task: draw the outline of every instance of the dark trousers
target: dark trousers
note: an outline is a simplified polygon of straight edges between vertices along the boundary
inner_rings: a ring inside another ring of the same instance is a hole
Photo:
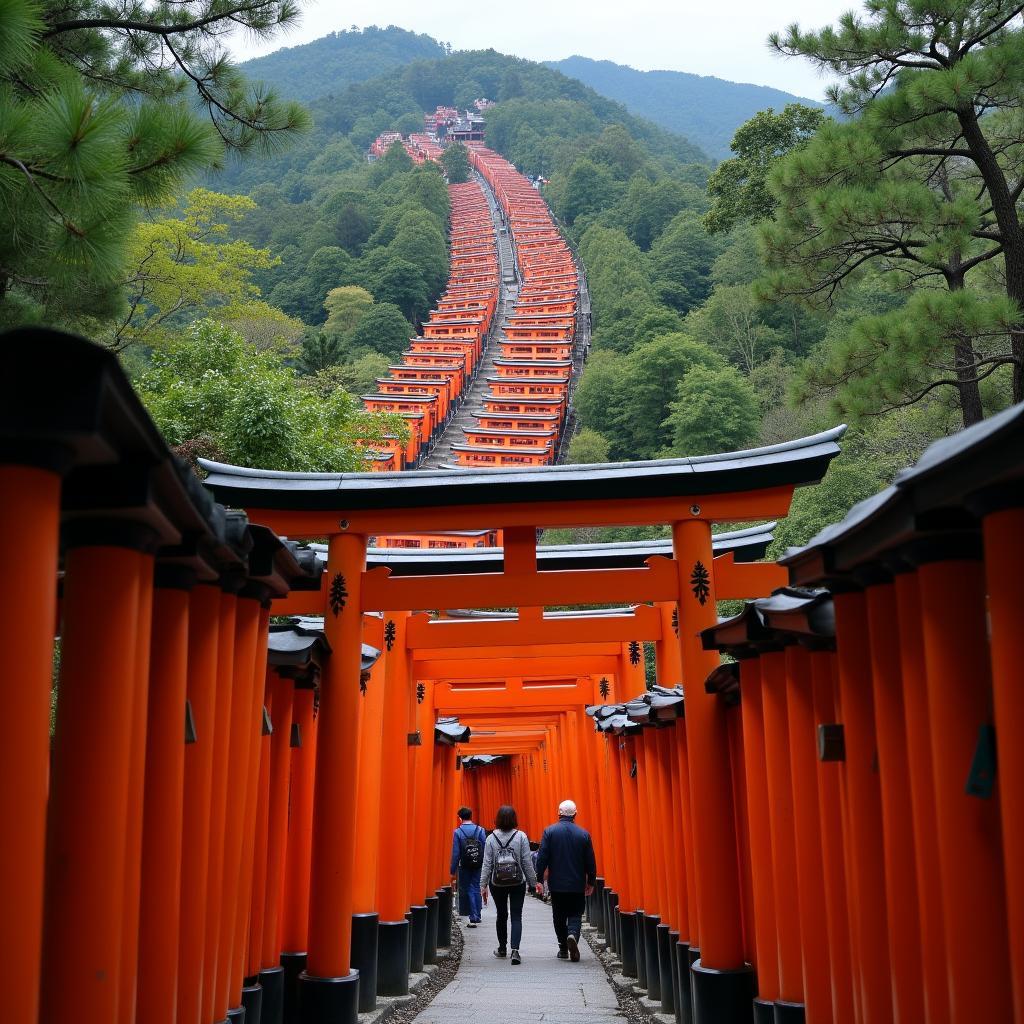
[[[583,892],[550,892],[553,924],[560,949],[565,949],[568,935],[573,934],[577,940],[581,937],[582,918],[585,906],[585,896]]]
[[[481,917],[480,868],[470,871],[459,866],[458,874],[459,916],[469,916],[471,922],[480,923]]]
[[[522,933],[522,914],[526,890],[525,883],[518,886],[491,886],[489,890],[493,898],[497,914],[496,929],[499,946],[503,950],[507,948],[508,933],[507,929],[510,909],[511,907],[511,949],[519,949]]]

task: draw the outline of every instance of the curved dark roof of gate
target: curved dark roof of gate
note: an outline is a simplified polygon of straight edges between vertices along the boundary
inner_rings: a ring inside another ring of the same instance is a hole
[[[367,569],[388,566],[393,576],[461,574],[470,571],[478,573],[501,572],[503,568],[504,549],[500,547],[466,548],[406,548],[370,546],[367,550]],[[673,557],[671,538],[653,540],[583,544],[538,545],[537,550],[538,571],[590,568],[630,568],[643,567],[645,560],[654,556]],[[717,533],[712,536],[713,553],[717,555],[731,552],[739,563],[763,558],[772,539],[776,521],[739,529]],[[327,544],[315,543],[309,546],[323,563],[327,561]],[[455,535],[467,535],[471,531],[450,531]]]
[[[780,444],[730,453],[685,458],[595,465],[562,465],[517,469],[469,469],[454,473],[441,470],[374,473],[299,473],[246,468],[200,459],[200,463],[209,475],[205,483],[220,501],[239,507],[313,511],[337,511],[371,509],[400,509],[522,503],[609,501],[622,498],[653,499],[724,493],[816,483],[823,477],[831,460],[840,452],[838,442],[846,428],[843,424],[827,431]]]

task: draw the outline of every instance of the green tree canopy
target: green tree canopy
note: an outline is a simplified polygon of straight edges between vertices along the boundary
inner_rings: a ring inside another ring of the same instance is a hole
[[[169,443],[189,450],[199,445],[241,465],[280,470],[351,471],[363,466],[358,440],[380,440],[385,434],[405,431],[397,417],[366,413],[355,399],[340,388],[326,395],[299,386],[294,372],[285,366],[276,352],[254,352],[237,333],[211,320],[196,322],[154,354],[152,366],[136,381],[141,397]]]
[[[260,290],[252,281],[252,271],[272,267],[276,262],[268,250],[255,248],[248,241],[230,238],[230,228],[256,206],[248,197],[223,195],[203,189],[194,189],[187,196],[180,216],[139,221],[129,237],[125,290],[128,305],[102,338],[117,352],[138,341],[152,345],[165,340],[174,327],[204,311],[217,310],[218,316],[229,320],[273,318],[275,313],[260,300]]]
[[[676,216],[651,248],[650,257],[651,273],[660,298],[669,306],[683,313],[701,304],[712,290],[711,271],[713,262],[721,248],[716,239],[710,237],[698,217],[687,211]]]
[[[347,336],[347,348],[353,355],[367,351],[381,354],[395,362],[407,348],[413,332],[411,326],[397,306],[387,302],[380,302],[373,305],[364,313],[353,330]]]
[[[322,331],[310,331],[304,336],[296,363],[298,371],[305,376],[313,376],[330,367],[334,367],[343,362],[345,354],[343,342],[339,336]]]
[[[449,183],[454,184],[463,183],[469,180],[471,173],[471,168],[468,151],[465,145],[459,141],[448,145],[441,156],[440,161]]]
[[[122,5],[86,0],[70,5],[52,0],[9,0],[0,10],[0,238],[0,322],[14,322],[35,316],[65,322],[112,315],[117,308],[127,255],[126,244],[138,206],[167,203],[190,173],[216,165],[226,148],[242,151],[274,144],[306,128],[309,119],[297,104],[279,100],[271,90],[250,86],[228,60],[223,40],[227,27],[242,26],[257,37],[270,38],[297,18],[295,0],[185,0],[175,3],[141,0]]]
[[[760,422],[757,396],[747,379],[733,367],[712,368],[705,365],[694,365],[678,384],[676,396],[664,425],[671,433],[671,447],[665,454],[685,456],[710,454],[740,450],[755,440]]]
[[[337,338],[347,335],[354,329],[364,315],[374,304],[374,297],[367,289],[354,285],[331,288],[323,305],[329,315],[324,325],[324,333]]]
[[[585,427],[578,431],[570,441],[568,453],[568,462],[574,464],[586,464],[607,463],[609,455],[609,445],[607,440],[595,430]]]
[[[1017,204],[1024,184],[1024,162],[1021,158],[1021,101],[1024,94],[1024,24],[1021,5],[990,0],[968,4],[948,2],[924,4],[908,0],[866,4],[863,14],[849,13],[834,27],[807,33],[795,25],[770,40],[784,54],[802,56],[840,80],[831,90],[833,100],[855,119],[847,132],[830,136],[807,162],[798,150],[775,180],[796,230],[777,237],[772,260],[784,264],[784,245],[795,242],[798,261],[809,255],[807,228],[824,234],[836,253],[822,253],[829,292],[864,261],[902,259],[910,277],[938,279],[951,294],[963,290],[965,274],[988,259],[1001,258],[1007,304],[997,316],[1013,315],[1009,344],[1001,348],[985,335],[979,348],[970,335],[928,336],[917,358],[958,389],[964,422],[974,422],[982,414],[978,382],[1009,359],[1012,363],[1014,400],[1024,400],[1024,228]],[[950,294],[937,324],[985,318],[978,307],[963,315],[972,298]],[[823,157],[835,168],[839,194],[829,195],[821,176]],[[811,195],[785,197],[787,185],[817,177]],[[794,216],[793,200],[813,203],[813,210]],[[846,245],[837,227],[857,243]]]
[[[778,115],[771,109],[761,111],[737,129],[730,146],[735,157],[721,163],[708,180],[707,193],[713,204],[704,219],[706,229],[713,233],[727,231],[742,222],[757,222],[771,217],[778,203],[768,186],[768,173],[778,159],[806,143],[827,118],[823,110],[791,102]]]

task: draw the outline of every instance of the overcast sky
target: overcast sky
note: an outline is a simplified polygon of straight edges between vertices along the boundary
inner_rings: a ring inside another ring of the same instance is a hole
[[[395,25],[449,42],[456,49],[494,48],[500,51],[536,60],[560,59],[575,54],[627,64],[640,69],[670,69],[777,87],[803,96],[821,98],[824,83],[806,62],[778,57],[766,45],[767,34],[797,20],[804,27],[821,28],[846,10],[860,5],[849,0],[667,0],[518,0],[514,4],[481,0],[308,0],[301,25],[280,41],[258,46],[239,38],[233,48],[239,59],[308,41],[352,25]]]

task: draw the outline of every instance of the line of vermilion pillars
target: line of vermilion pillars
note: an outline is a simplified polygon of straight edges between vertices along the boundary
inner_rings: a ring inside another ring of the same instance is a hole
[[[392,639],[385,644],[383,619],[360,614],[357,592],[349,616],[329,616],[317,687],[297,684],[294,671],[267,663],[271,601],[295,586],[319,591],[323,566],[306,551],[214,503],[188,468],[174,462],[112,355],[80,339],[52,332],[24,331],[15,343],[22,354],[47,345],[75,397],[60,410],[15,396],[6,411],[0,460],[0,528],[19,553],[12,563],[5,622],[18,646],[17,680],[5,690],[0,793],[15,825],[0,846],[0,952],[11,973],[6,998],[7,1020],[99,1024],[213,1024],[224,1021],[330,1020],[314,971],[351,979],[352,936],[368,918],[398,935],[400,970],[380,979],[384,992],[408,992],[409,974],[449,941],[448,828],[457,796],[454,748],[436,740],[430,685],[414,686],[404,634],[406,611],[388,616]],[[359,659],[364,638],[387,650],[364,680]],[[419,945],[409,940],[410,920],[421,922]],[[305,968],[311,984],[296,983]]]
[[[630,976],[680,1022],[798,1021],[858,1023],[1024,1021],[1024,818],[1021,813],[1024,638],[1020,581],[1024,570],[1024,491],[1020,486],[1021,410],[962,437],[944,464],[934,455],[869,507],[785,560],[796,588],[751,603],[732,621],[708,624],[687,594],[670,621],[681,642],[656,644],[657,680],[667,687],[685,680],[679,718],[652,710],[667,694],[644,694],[643,681],[623,675],[608,706],[592,709],[602,735],[596,782],[599,800],[580,821],[594,832],[602,878],[588,912]],[[716,737],[717,763],[694,747],[706,742],[709,721]],[[695,776],[693,765],[718,763],[718,777]],[[718,650],[740,660],[719,666]],[[615,706],[624,694],[643,698]]]

